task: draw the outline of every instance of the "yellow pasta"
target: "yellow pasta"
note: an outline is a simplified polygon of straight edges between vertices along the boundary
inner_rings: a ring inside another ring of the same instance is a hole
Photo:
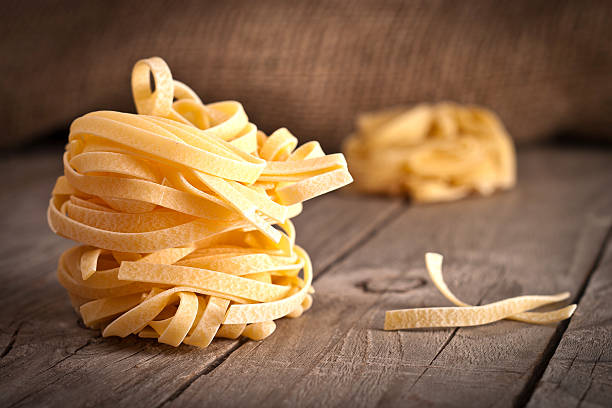
[[[487,196],[496,190],[512,188],[516,181],[515,154],[512,142],[501,122],[494,113],[486,109],[449,103],[441,103],[436,105],[420,105],[412,109],[395,109],[362,115],[357,122],[357,132],[346,140],[343,150],[355,179],[354,188],[367,193],[381,193],[395,195],[406,194],[418,202],[430,202],[456,200],[474,192]]]
[[[88,327],[101,329],[104,336],[126,336],[133,334],[175,346],[184,343],[199,347],[207,347],[214,337],[263,339],[273,333],[276,327],[274,320],[283,317],[298,317],[312,305],[312,267],[307,253],[295,244],[295,230],[290,219],[301,212],[303,201],[343,186],[352,181],[342,154],[325,155],[318,142],[309,142],[296,149],[298,141],[287,129],[279,129],[268,137],[250,122],[240,103],[233,101],[206,104],[186,85],[173,79],[169,68],[162,59],[155,57],[137,62],[132,73],[132,90],[138,114],[104,111],[93,112],[76,119],[71,125],[69,139],[63,159],[64,175],[59,177],[53,190],[47,214],[50,229],[81,244],[66,251],[59,259],[58,279],[67,290],[74,306]],[[150,74],[154,79],[154,91],[150,85]]]
[[[427,253],[425,259],[430,278],[443,295],[458,307],[419,308],[387,311],[385,317],[384,330],[441,327],[460,327],[486,324],[505,319],[515,320],[535,324],[547,324],[557,322],[571,317],[577,306],[573,304],[551,312],[527,312],[540,307],[568,299],[570,294],[566,292],[550,296],[521,296],[507,299],[481,306],[473,306],[459,300],[449,289],[443,279],[442,272],[442,255],[433,253]]]

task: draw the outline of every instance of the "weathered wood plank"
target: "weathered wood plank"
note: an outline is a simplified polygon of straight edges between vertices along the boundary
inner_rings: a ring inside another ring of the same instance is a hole
[[[509,296],[528,293],[551,293],[567,290],[577,293],[591,271],[610,225],[601,221],[601,215],[610,214],[612,162],[609,152],[538,149],[520,153],[520,185],[513,191],[487,199],[472,199],[450,204],[411,207],[368,242],[330,270],[318,281],[313,310],[297,321],[281,321],[275,334],[262,343],[245,343],[215,370],[199,378],[169,404],[178,407],[205,405],[234,406],[335,406],[349,404],[353,406],[421,406],[430,404],[460,406],[512,405],[529,384],[556,330],[556,326],[536,326],[507,321],[475,328],[385,332],[381,330],[385,310],[448,304],[427,280],[423,265],[424,252],[434,250],[446,255],[446,268],[449,285],[467,302],[485,303]]]
[[[171,397],[194,379],[205,374],[239,346],[242,341],[216,340],[208,349],[200,350],[186,346],[175,349],[153,341],[137,339],[101,339],[98,332],[79,326],[66,294],[56,280],[54,272],[59,254],[74,243],[53,235],[46,226],[45,211],[54,179],[61,173],[60,152],[32,154],[24,158],[12,158],[2,163],[0,170],[10,171],[14,175],[9,193],[2,196],[0,210],[9,215],[3,219],[0,247],[4,283],[0,288],[0,406],[40,404],[63,407],[68,400],[73,406],[88,405],[154,406]],[[317,270],[321,270],[360,242],[390,214],[402,207],[400,202],[374,198],[366,200],[357,197],[334,194],[306,203],[304,214],[297,218],[298,240],[313,256]],[[342,245],[329,245],[337,239]]]
[[[603,407],[612,405],[612,243],[609,236],[607,246],[601,262],[593,275],[576,311],[528,405],[530,407]]]

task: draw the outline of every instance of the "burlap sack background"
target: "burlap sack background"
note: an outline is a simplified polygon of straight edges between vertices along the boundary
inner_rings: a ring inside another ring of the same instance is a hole
[[[342,1],[265,1],[204,1],[3,2],[0,20],[0,50],[2,54],[0,85],[2,132],[1,147],[19,145],[58,129],[65,129],[75,116],[98,109],[133,111],[128,80],[132,64],[139,58],[157,55],[167,59],[176,77],[190,84],[206,101],[233,99],[242,101],[252,121],[267,132],[286,125],[303,141],[319,138],[328,150],[338,150],[342,138],[351,131],[356,113],[390,106],[425,101],[452,100],[489,106],[499,113],[514,137],[521,142],[539,140],[561,132],[609,136],[612,122],[612,3],[608,1]]]

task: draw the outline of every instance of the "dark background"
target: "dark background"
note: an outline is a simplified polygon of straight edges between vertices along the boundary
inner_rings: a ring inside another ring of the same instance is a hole
[[[612,2],[608,1],[337,1],[267,1],[202,1],[4,2],[0,16],[0,49],[2,57],[0,81],[0,119],[4,125],[0,142],[1,149],[26,149],[40,139],[64,143],[68,125],[76,116],[95,110],[109,109],[133,112],[129,81],[132,65],[137,59],[158,55],[168,62],[175,77],[192,86],[205,102],[232,99],[242,102],[252,121],[268,132],[285,125],[303,141],[319,139],[327,150],[339,150],[341,140],[352,130],[355,116],[360,112],[415,102],[448,100],[485,105],[498,112],[519,145],[565,135],[579,140],[611,139],[612,111]]]

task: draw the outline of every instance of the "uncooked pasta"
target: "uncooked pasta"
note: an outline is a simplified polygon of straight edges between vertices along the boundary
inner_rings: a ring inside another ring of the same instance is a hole
[[[515,297],[480,306],[472,306],[458,299],[449,289],[443,279],[442,270],[442,255],[434,253],[427,253],[425,257],[427,270],[432,281],[443,296],[457,307],[439,307],[392,310],[386,312],[384,326],[385,330],[440,327],[458,327],[482,325],[505,319],[515,320],[533,324],[548,324],[558,322],[572,316],[577,306],[573,304],[556,310],[545,312],[528,312],[531,310],[568,299],[571,295],[567,292],[548,296],[536,295]]]
[[[361,115],[358,120],[356,133],[347,139],[343,149],[349,163],[349,168],[355,179],[354,187],[362,192],[369,193],[410,196],[415,202],[431,202],[456,200],[472,193],[488,195],[496,190],[512,188],[516,182],[515,154],[512,141],[501,122],[494,113],[486,109],[449,103],[442,103],[434,105],[421,104],[411,109],[399,108]]]
[[[274,320],[283,317],[298,317],[312,305],[312,267],[307,253],[295,243],[295,229],[290,219],[300,213],[304,201],[352,182],[343,154],[325,155],[318,142],[308,142],[299,147],[297,139],[284,127],[267,136],[249,121],[241,103],[232,101],[204,104],[192,89],[173,79],[167,64],[160,57],[138,61],[132,72],[132,90],[138,114],[104,111],[91,112],[73,121],[63,159],[64,173],[56,182],[48,210],[48,222],[53,231],[81,244],[61,254],[57,277],[69,294],[75,308],[88,327],[101,329],[103,336],[126,336],[134,334],[174,346],[184,343],[205,348],[214,337],[263,339],[276,330]]]

